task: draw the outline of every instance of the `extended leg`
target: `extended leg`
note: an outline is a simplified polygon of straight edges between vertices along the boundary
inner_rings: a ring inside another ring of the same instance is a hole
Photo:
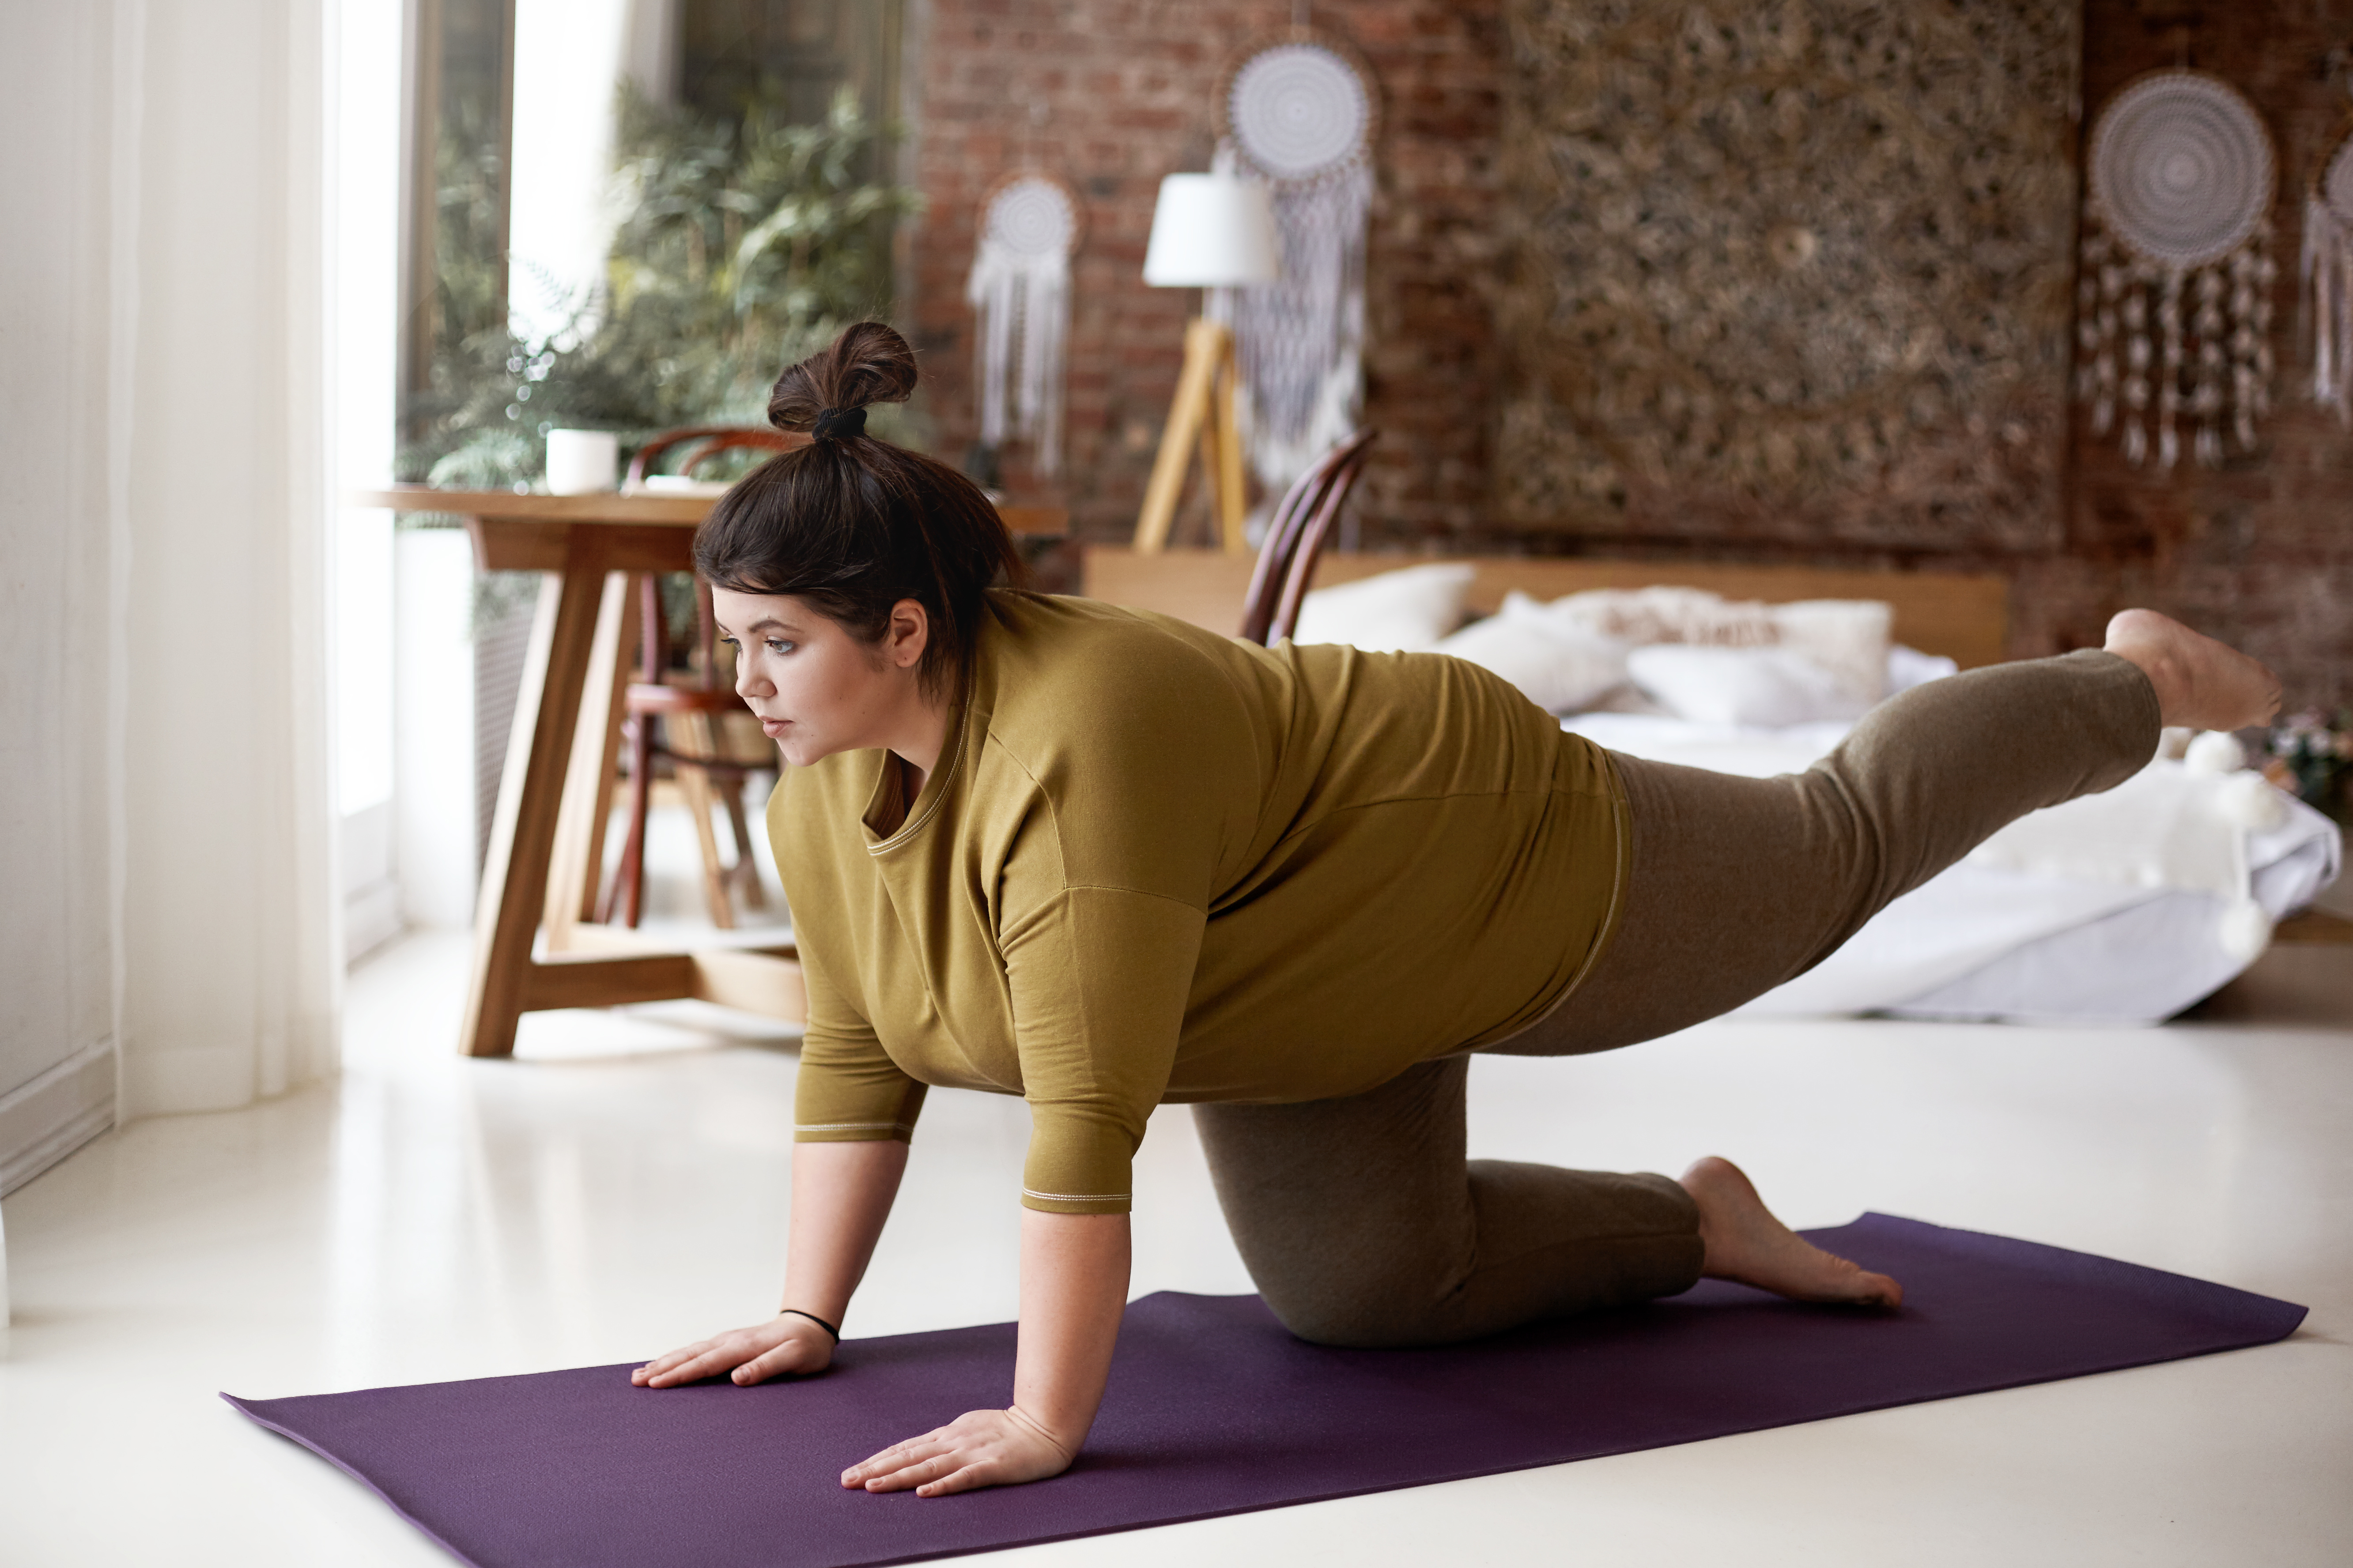
[[[1888,902],[1949,866],[2005,825],[2031,811],[2116,786],[2149,761],[2162,723],[2231,729],[2263,721],[2278,708],[2279,682],[2262,664],[2153,611],[2126,610],[2109,623],[2107,649],[1990,667],[1918,687],[1876,708],[1829,757],[1804,773],[1763,781],[1618,757],[1634,840],[1627,899],[1612,944],[1588,981],[1550,1019],[1492,1048],[1504,1054],[1554,1055],[1608,1049],[1671,1033],[1727,1012],[1819,963]]]
[[[1888,902],[1954,863],[2006,824],[2031,811],[2114,786],[2145,765],[2156,750],[2161,710],[2149,679],[2123,657],[2090,651],[1967,672],[1915,689],[1875,709],[1830,756],[1804,773],[1758,780],[1618,756],[1634,842],[1625,903],[1612,943],[1581,989],[1546,1021],[1492,1048],[1503,1054],[1556,1055],[1606,1049],[1662,1036],[1728,1012],[1820,963]]]

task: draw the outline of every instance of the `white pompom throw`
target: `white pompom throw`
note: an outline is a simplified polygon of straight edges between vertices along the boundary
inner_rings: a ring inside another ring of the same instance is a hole
[[[2273,937],[2274,922],[2266,910],[2254,899],[2247,898],[2227,904],[2221,917],[2217,937],[2226,955],[2243,963],[2251,963],[2266,950]]]
[[[2246,752],[2235,736],[2229,732],[2210,731],[2198,733],[2189,743],[2181,759],[2190,773],[2199,774],[2220,775],[2234,773],[2246,766]]]

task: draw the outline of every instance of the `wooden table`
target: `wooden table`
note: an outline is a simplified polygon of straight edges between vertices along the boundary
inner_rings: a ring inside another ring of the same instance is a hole
[[[460,1047],[470,1056],[509,1056],[523,1011],[694,997],[797,1022],[805,1018],[805,995],[792,944],[679,951],[582,918],[597,880],[613,750],[628,670],[624,654],[632,606],[628,574],[691,570],[691,535],[715,500],[704,495],[640,494],[539,495],[400,486],[349,495],[353,506],[459,515],[466,522],[480,569],[544,573],[482,874]],[[1056,509],[1005,508],[1002,514],[1016,534],[1059,535],[1067,531],[1068,513]]]

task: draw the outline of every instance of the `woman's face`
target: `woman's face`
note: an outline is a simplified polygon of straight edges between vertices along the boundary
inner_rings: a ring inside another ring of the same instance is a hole
[[[737,647],[736,688],[789,763],[804,767],[839,752],[896,746],[923,709],[915,673],[927,640],[927,618],[921,604],[909,598],[894,605],[890,627],[880,644],[866,645],[797,595],[747,594],[715,587],[712,600],[721,636]]]

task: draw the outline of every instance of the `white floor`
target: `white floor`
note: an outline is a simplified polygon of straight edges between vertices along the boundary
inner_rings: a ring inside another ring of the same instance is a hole
[[[1717,1026],[1602,1058],[1482,1061],[1473,1073],[1473,1152],[1603,1167],[1670,1169],[1709,1150],[1740,1158],[1793,1222],[1835,1224],[1865,1206],[2098,1251],[2309,1303],[2306,1328],[2275,1347],[1596,1461],[1002,1554],[1030,1563],[1646,1563],[1719,1558],[1748,1563],[2345,1564],[2353,1548],[2353,1029],[2230,1024],[2103,1033],[1847,1022]],[[516,1061],[467,1062],[451,1054],[463,946],[444,934],[402,941],[354,973],[343,1079],[242,1112],[143,1121],[101,1140],[6,1201],[16,1323],[0,1377],[0,1561],[9,1564],[436,1564],[448,1560],[338,1471],[236,1415],[214,1392],[268,1396],[622,1361],[769,1313],[779,1281],[794,1058],[776,1032],[691,1005],[531,1017]],[[1018,1101],[953,1092],[932,1097],[905,1194],[849,1327],[867,1335],[1013,1316],[1015,1196],[1028,1118]],[[1160,1114],[1140,1161],[1135,1290],[1249,1289],[1218,1216],[1187,1112]]]

